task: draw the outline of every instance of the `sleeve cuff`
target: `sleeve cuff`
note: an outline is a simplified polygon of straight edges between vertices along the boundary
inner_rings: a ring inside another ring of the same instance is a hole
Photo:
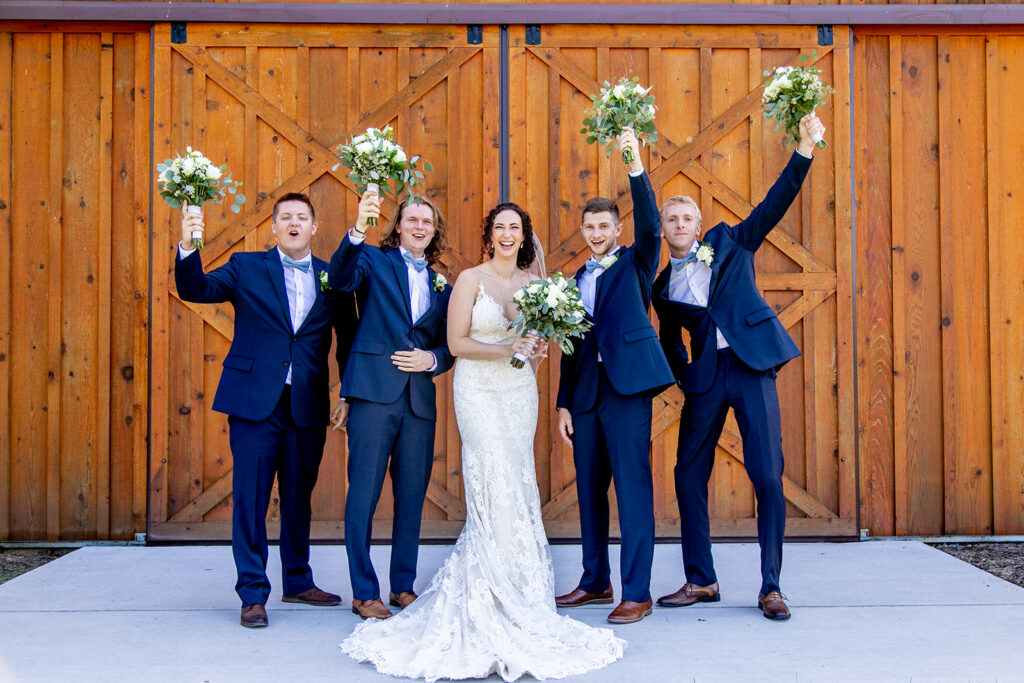
[[[351,244],[360,244],[364,241],[366,237],[365,233],[361,233],[353,227],[348,232],[348,236]]]
[[[813,159],[813,155],[809,155],[802,153],[799,149],[795,149],[795,153],[806,159]]]
[[[638,171],[630,171],[629,174],[630,177],[640,177],[645,171],[645,169],[641,169]]]
[[[179,257],[183,260],[197,250],[193,247],[192,249],[186,250],[182,248],[179,241],[178,247]]]
[[[433,364],[424,372],[434,372],[437,368],[437,361],[436,357],[433,352],[428,351],[433,359]]]

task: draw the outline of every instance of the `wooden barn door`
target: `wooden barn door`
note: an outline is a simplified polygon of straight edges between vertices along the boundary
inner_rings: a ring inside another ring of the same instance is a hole
[[[835,34],[835,46],[820,46],[815,28],[542,26],[540,45],[526,45],[524,28],[511,28],[511,197],[527,206],[546,239],[548,270],[575,271],[587,256],[578,228],[580,207],[592,195],[616,197],[627,225],[622,241],[632,243],[627,177],[618,159],[608,157],[579,133],[580,123],[600,82],[631,73],[654,87],[658,113],[659,142],[642,154],[660,200],[679,193],[693,196],[702,207],[705,229],[721,221],[736,223],[758,203],[784,166],[791,151],[760,113],[762,72],[783,65],[817,65],[836,90],[831,106],[822,112],[831,146],[816,153],[816,162],[797,202],[757,255],[758,285],[804,353],[779,374],[786,462],[784,484],[790,512],[788,534],[810,536],[850,535],[856,532],[853,391],[849,158],[848,36],[843,29]],[[756,537],[754,493],[745,473],[738,430],[731,414],[717,454],[710,496],[713,533],[719,537]],[[679,535],[673,475],[682,393],[674,387],[655,399],[652,453],[655,483],[655,508],[659,537]],[[571,452],[553,437],[537,453],[545,461],[539,471],[546,524],[552,536],[578,536],[578,514]],[[549,435],[558,363],[550,362],[542,385],[547,406],[538,433]]]
[[[310,192],[320,225],[312,251],[327,259],[355,218],[357,200],[344,168],[334,171],[333,147],[368,126],[392,125],[403,146],[431,162],[435,171],[426,178],[429,196],[442,208],[454,232],[445,262],[451,276],[479,258],[479,218],[498,200],[498,28],[485,27],[482,44],[468,45],[466,27],[395,27],[385,32],[369,26],[235,25],[189,24],[185,43],[172,44],[169,25],[157,26],[155,45],[155,156],[159,161],[191,146],[230,166],[249,200],[238,217],[219,206],[207,210],[208,240],[202,256],[206,268],[221,266],[234,251],[271,248],[270,215],[275,198],[289,191]],[[232,465],[226,418],[210,408],[233,330],[232,307],[183,303],[174,290],[173,271],[178,217],[154,196],[152,433],[150,479],[150,537],[156,539],[229,539]],[[450,375],[438,381],[442,409],[435,447],[435,469],[424,513],[426,536],[455,537],[464,517],[457,434],[450,405]],[[341,539],[346,485],[344,435],[330,432],[314,498],[314,538]],[[375,537],[390,536],[390,484],[386,481]],[[270,513],[271,533],[276,534],[278,513],[276,495]],[[332,394],[337,390],[336,368],[332,368]]]

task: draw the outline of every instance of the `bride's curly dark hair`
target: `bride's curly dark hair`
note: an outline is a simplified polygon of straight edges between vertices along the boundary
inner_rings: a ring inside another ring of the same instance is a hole
[[[493,258],[494,250],[492,235],[495,217],[505,210],[512,210],[520,216],[523,230],[523,241],[517,255],[517,268],[524,270],[528,269],[534,262],[536,258],[536,250],[532,222],[528,213],[516,204],[511,202],[505,202],[499,204],[492,209],[484,219],[482,227],[483,233],[482,237],[483,241],[481,259]]]

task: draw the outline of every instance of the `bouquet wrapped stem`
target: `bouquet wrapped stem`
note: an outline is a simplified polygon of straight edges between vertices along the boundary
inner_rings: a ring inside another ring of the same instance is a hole
[[[606,80],[599,94],[590,96],[593,106],[584,118],[581,133],[587,135],[587,142],[606,145],[606,153],[610,156],[614,146],[614,140],[626,128],[632,128],[640,141],[644,144],[657,142],[657,133],[654,121],[655,111],[654,100],[650,87],[644,88],[636,77],[630,78],[623,77],[613,86]],[[633,162],[633,153],[628,147],[621,152],[623,162],[628,165]]]
[[[513,299],[521,314],[511,323],[517,332],[537,335],[544,340],[556,342],[564,353],[572,353],[574,349],[569,337],[581,337],[592,327],[585,317],[585,311],[574,278],[566,278],[559,272],[549,277],[532,281],[514,294]],[[527,359],[517,354],[510,361],[515,368],[524,368]]]
[[[157,180],[160,186],[160,194],[168,205],[176,209],[187,203],[189,213],[202,215],[202,205],[207,202],[219,204],[229,195],[233,195],[232,212],[239,213],[247,198],[237,190],[243,184],[239,181],[233,181],[226,165],[217,166],[200,152],[188,146],[185,155],[166,160],[157,166],[158,173]],[[194,231],[192,237],[193,247],[202,249],[203,245],[202,232]]]

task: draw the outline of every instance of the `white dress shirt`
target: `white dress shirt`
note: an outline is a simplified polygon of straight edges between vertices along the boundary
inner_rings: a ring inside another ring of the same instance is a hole
[[[593,318],[596,301],[597,279],[605,272],[604,268],[600,266],[591,272],[584,271],[579,280],[578,284],[580,292],[581,300],[588,315]],[[596,259],[592,256],[589,260],[599,262],[605,258],[617,254],[621,247],[616,247],[614,250],[598,259]]]
[[[677,271],[672,267],[668,288],[668,298],[674,301],[707,308],[708,303],[709,291],[712,272],[710,266],[698,261],[685,264],[681,270]],[[729,344],[721,330],[716,327],[717,349],[729,348]],[[694,241],[689,253],[695,253],[701,244],[699,238]]]
[[[307,273],[291,267],[283,268],[286,294],[289,308],[290,320],[293,332],[298,330],[315,302],[316,296],[316,276],[311,261],[311,252],[303,259],[298,260],[299,263],[310,263]],[[183,259],[190,255],[196,249],[184,250],[179,243],[179,255]],[[285,382],[290,385],[292,376],[292,369],[290,364]],[[278,247],[278,256],[283,260],[284,255]]]

